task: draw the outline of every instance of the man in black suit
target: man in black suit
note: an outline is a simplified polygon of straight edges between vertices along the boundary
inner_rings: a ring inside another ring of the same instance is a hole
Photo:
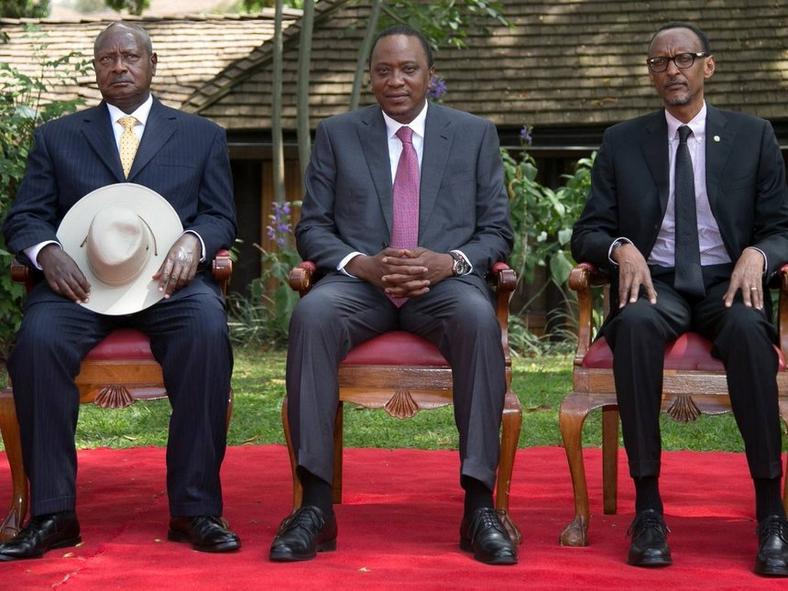
[[[14,538],[0,546],[0,561],[39,557],[49,549],[74,545],[82,539],[75,511],[76,453],[74,439],[79,400],[74,381],[82,359],[101,339],[117,326],[131,326],[149,334],[153,354],[161,364],[172,408],[167,456],[171,540],[191,543],[196,550],[221,552],[238,549],[240,541],[223,520],[219,468],[225,452],[225,424],[232,360],[222,296],[207,267],[218,249],[231,246],[236,230],[231,177],[224,131],[213,123],[163,106],[148,91],[158,62],[148,35],[139,25],[116,22],[99,34],[94,45],[95,78],[104,100],[99,106],[45,124],[36,131],[27,171],[3,228],[8,246],[43,272],[44,279],[30,292],[16,345],[8,364],[21,431],[23,457],[31,489],[31,520]],[[142,185],[162,195],[176,211],[185,230],[171,247],[155,278],[165,299],[141,311],[121,316],[99,314],[79,305],[89,300],[91,288],[82,271],[57,242],[56,231],[64,215],[81,197],[100,187],[126,181]],[[121,156],[121,147],[130,140],[138,149]]]
[[[435,343],[453,368],[455,418],[460,435],[461,483],[465,491],[465,512],[460,534],[461,547],[481,561],[493,564],[515,564],[517,551],[493,509],[492,494],[499,454],[499,430],[505,391],[501,337],[485,278],[492,265],[508,255],[513,241],[496,130],[491,122],[426,101],[426,97],[433,70],[431,48],[420,33],[401,26],[380,33],[369,56],[371,85],[378,104],[325,120],[319,125],[306,179],[306,193],[296,235],[299,252],[325,275],[299,303],[291,320],[287,367],[288,413],[304,499],[302,507],[282,524],[270,551],[272,561],[311,560],[317,551],[335,549],[337,530],[331,499],[333,427],[338,398],[337,367],[352,347],[381,333],[397,328],[417,333]]]
[[[631,527],[632,541],[627,562],[639,566],[663,566],[672,563],[658,484],[661,451],[659,417],[664,349],[667,343],[691,328],[713,340],[713,351],[725,364],[733,411],[745,443],[746,454],[755,489],[759,544],[754,571],[762,575],[788,576],[788,525],[781,499],[781,446],[776,377],[778,362],[773,345],[777,336],[769,315],[768,280],[788,259],[788,201],[783,160],[772,128],[764,119],[716,109],[704,101],[704,82],[714,74],[715,64],[706,35],[693,24],[671,23],[660,28],[650,42],[647,62],[650,78],[664,104],[664,110],[610,127],[605,133],[592,174],[592,185],[586,206],[574,229],[571,249],[577,261],[587,261],[612,272],[612,312],[601,330],[613,350],[615,383],[630,471],[636,490],[636,516]]]

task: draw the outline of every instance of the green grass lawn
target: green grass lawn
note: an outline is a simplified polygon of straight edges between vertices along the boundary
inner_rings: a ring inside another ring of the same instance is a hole
[[[284,443],[280,419],[280,406],[284,393],[284,352],[262,352],[247,348],[237,349],[233,384],[235,404],[228,440],[231,445],[277,443]],[[560,402],[571,386],[571,361],[568,355],[552,355],[535,358],[515,359],[513,386],[523,405],[523,426],[520,439],[520,446],[561,445],[557,416]],[[391,418],[383,411],[371,411],[347,407],[345,413],[345,445],[353,447],[406,447],[432,449],[457,447],[457,436],[450,407],[420,413],[412,419],[402,421]],[[125,447],[165,444],[169,409],[167,401],[136,404],[123,410],[105,410],[86,405],[81,407],[78,431],[78,446],[85,448],[104,446]],[[667,417],[662,419],[664,449],[743,450],[742,441],[731,415],[718,417],[704,417],[692,424],[680,424]],[[588,417],[584,431],[585,445],[601,446],[601,426],[599,410]]]

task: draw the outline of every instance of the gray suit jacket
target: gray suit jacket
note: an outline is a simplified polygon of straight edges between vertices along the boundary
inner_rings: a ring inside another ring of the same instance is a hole
[[[301,217],[296,229],[298,250],[303,258],[314,261],[322,272],[333,272],[343,258],[355,250],[372,256],[389,245],[392,217],[392,182],[385,123],[380,107],[376,105],[326,119],[318,126],[312,155],[305,179],[306,188]],[[479,283],[496,261],[505,259],[510,251],[513,237],[508,215],[508,198],[505,190],[496,129],[489,121],[436,104],[430,104],[427,111],[421,172],[419,246],[438,252],[460,249],[474,266],[474,283]]]
[[[719,227],[725,247],[732,261],[736,262],[745,247],[756,246],[766,253],[769,266],[767,277],[788,261],[788,191],[785,180],[784,163],[773,131],[768,121],[741,113],[722,111],[707,104],[706,139],[706,183],[711,209]],[[603,268],[609,267],[608,250],[615,237],[627,237],[647,259],[656,240],[667,205],[669,188],[667,124],[662,110],[613,126],[606,130],[592,173],[592,186],[584,211],[575,226],[572,239],[572,253],[576,260],[590,262]]]

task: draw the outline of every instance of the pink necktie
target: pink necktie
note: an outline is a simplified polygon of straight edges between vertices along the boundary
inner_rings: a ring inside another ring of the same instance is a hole
[[[420,177],[418,158],[412,142],[413,129],[403,126],[395,133],[402,143],[402,150],[399,160],[392,190],[393,204],[393,214],[390,246],[394,248],[415,248],[418,244],[419,199]],[[388,296],[390,300],[398,307],[402,306],[408,299]]]

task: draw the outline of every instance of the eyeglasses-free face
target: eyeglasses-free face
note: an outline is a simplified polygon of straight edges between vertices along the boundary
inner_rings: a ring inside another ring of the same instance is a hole
[[[672,57],[661,56],[651,57],[647,58],[646,62],[650,71],[654,73],[661,73],[667,70],[669,63],[672,61],[678,69],[687,69],[693,66],[697,58],[707,57],[709,54],[705,52],[687,52],[680,53]]]

